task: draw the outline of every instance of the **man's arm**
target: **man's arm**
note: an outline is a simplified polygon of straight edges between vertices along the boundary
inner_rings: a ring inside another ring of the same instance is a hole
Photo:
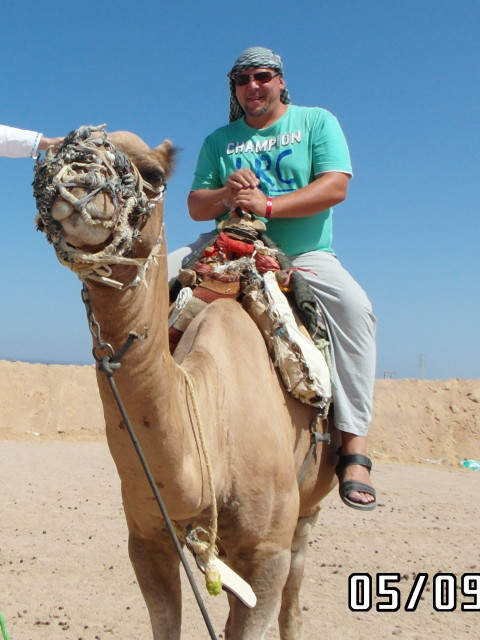
[[[196,221],[204,221],[213,220],[222,215],[230,209],[239,207],[258,216],[265,216],[267,197],[257,188],[258,180],[253,172],[248,169],[242,169],[231,174],[227,180],[226,186],[216,190],[202,189],[190,192],[188,199],[188,206],[191,218]],[[340,172],[328,172],[319,175],[312,183],[298,190],[272,199],[272,212],[271,217],[280,218],[298,218],[314,215],[340,203],[346,198],[350,175]]]
[[[196,221],[207,221],[216,219],[225,213],[229,210],[229,193],[227,187],[223,187],[215,190],[203,189],[196,190],[190,192],[187,199],[187,204],[191,218]]]
[[[340,172],[327,172],[317,176],[313,182],[306,186],[290,193],[272,198],[272,218],[298,218],[314,215],[340,203],[346,198],[350,176]],[[236,191],[230,201],[233,208],[240,207],[259,216],[265,216],[267,197],[257,188],[245,187]]]
[[[0,125],[0,155],[8,157],[26,157],[30,156],[34,158],[38,155],[38,152],[44,150],[51,145],[57,145],[62,142],[63,137],[48,138],[39,133],[34,131],[21,129],[4,125]]]

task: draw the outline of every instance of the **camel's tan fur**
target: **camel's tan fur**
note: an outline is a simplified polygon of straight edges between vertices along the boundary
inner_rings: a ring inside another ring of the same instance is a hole
[[[298,598],[310,528],[315,521],[321,500],[334,486],[335,445],[319,447],[317,458],[313,461],[299,489],[296,476],[310,447],[309,425],[315,413],[286,394],[273,367],[259,331],[241,305],[231,300],[215,301],[190,324],[172,358],[169,352],[167,329],[168,297],[166,267],[166,244],[156,265],[147,271],[147,287],[140,285],[119,291],[95,282],[87,283],[92,306],[104,340],[117,349],[124,344],[129,331],[148,332],[147,338],[136,342],[126,354],[114,378],[172,521],[183,531],[188,525],[209,527],[211,514],[210,495],[205,462],[199,442],[199,428],[186,387],[185,370],[193,381],[213,470],[218,509],[218,540],[227,563],[252,586],[259,604],[251,610],[229,595],[231,608],[224,636],[229,640],[261,640],[278,603],[282,602],[279,619],[281,639],[290,640],[300,638],[300,611]],[[121,479],[124,508],[129,530],[129,554],[150,613],[154,640],[176,640],[180,638],[181,608],[179,559],[165,531],[164,522],[103,373],[97,375],[105,415],[108,443]],[[168,140],[152,151],[140,139],[125,131],[109,135],[116,147],[130,155],[149,183],[170,177],[175,152]],[[143,231],[136,252],[144,258],[161,235],[163,207],[160,203]],[[115,266],[115,280],[132,282],[136,270],[129,266]],[[81,225],[77,223],[75,244],[79,246],[83,243]]]

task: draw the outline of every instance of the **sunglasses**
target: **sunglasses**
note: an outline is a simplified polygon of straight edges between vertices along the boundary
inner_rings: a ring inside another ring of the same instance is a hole
[[[258,84],[264,84],[269,82],[276,76],[281,75],[277,72],[265,71],[261,71],[250,75],[241,73],[236,74],[233,78],[234,84],[237,86],[244,86],[248,84],[253,80]]]

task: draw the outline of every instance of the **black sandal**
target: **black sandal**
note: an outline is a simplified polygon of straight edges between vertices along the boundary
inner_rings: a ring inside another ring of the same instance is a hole
[[[351,480],[343,482],[342,477],[344,470],[348,467],[357,464],[365,466],[370,474],[372,467],[372,461],[366,456],[362,454],[342,454],[340,448],[337,453],[340,459],[335,469],[336,474],[339,480],[339,491],[342,501],[348,506],[359,510],[368,511],[375,509],[377,505],[376,498],[376,493],[374,488],[359,481]],[[367,493],[374,497],[374,501],[366,504],[350,500],[347,495],[353,491],[357,491]]]

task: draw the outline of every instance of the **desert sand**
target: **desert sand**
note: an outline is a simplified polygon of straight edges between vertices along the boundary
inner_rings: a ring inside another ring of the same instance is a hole
[[[381,640],[397,636],[406,640],[477,638],[480,618],[480,552],[478,543],[480,526],[480,472],[462,467],[463,459],[480,460],[480,380],[386,380],[376,382],[374,418],[369,441],[379,504],[375,512],[363,513],[344,507],[335,491],[326,498],[310,547],[302,594],[305,639]],[[151,638],[148,616],[127,555],[127,532],[122,510],[119,481],[105,441],[102,413],[93,366],[47,365],[0,361],[0,608],[10,640],[138,640]],[[211,637],[185,579],[183,638],[198,640]],[[195,574],[217,637],[222,639],[226,608],[226,596],[208,597],[200,574]],[[371,577],[372,588],[365,598],[353,586],[369,584]],[[274,620],[265,638],[272,640],[279,638]]]

